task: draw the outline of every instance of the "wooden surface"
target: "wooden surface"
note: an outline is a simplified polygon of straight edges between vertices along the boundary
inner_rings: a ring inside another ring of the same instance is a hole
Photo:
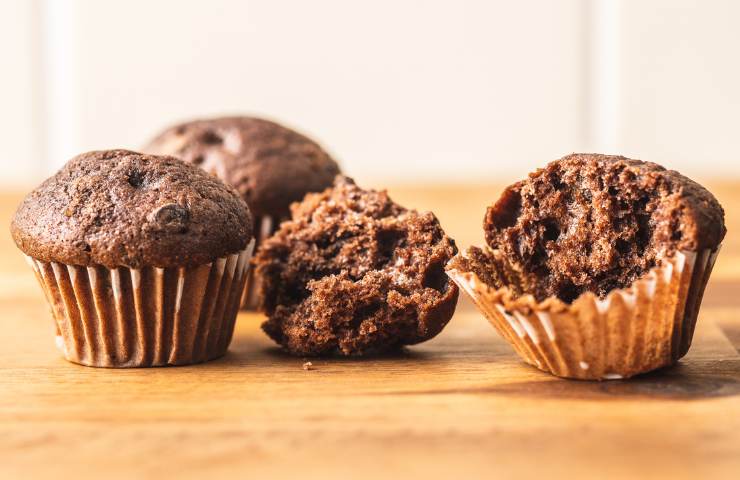
[[[259,330],[260,316],[242,314],[229,355],[222,359],[193,367],[135,370],[92,369],[64,362],[54,347],[51,318],[35,279],[6,233],[0,239],[0,296],[3,328],[0,343],[0,478],[209,478],[383,478],[520,478],[537,475],[542,478],[740,478],[740,236],[740,185],[725,184],[711,187],[727,209],[729,233],[707,292],[692,350],[678,366],[628,381],[592,383],[556,379],[523,364],[466,299],[446,330],[435,339],[392,357],[357,360],[312,360],[312,369],[303,369],[304,359],[282,355]],[[481,241],[480,222],[486,204],[500,192],[494,187],[390,189],[395,198],[408,206],[434,210],[449,233],[463,246]],[[0,224],[7,225],[19,196],[0,196]]]

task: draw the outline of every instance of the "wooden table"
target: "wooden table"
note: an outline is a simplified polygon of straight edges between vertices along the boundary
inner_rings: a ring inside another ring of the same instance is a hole
[[[628,381],[582,382],[556,379],[523,364],[465,298],[447,329],[433,340],[392,357],[363,360],[313,359],[311,370],[303,369],[304,359],[285,356],[261,333],[259,315],[242,314],[229,355],[222,359],[193,367],[128,370],[92,369],[64,362],[54,347],[51,318],[36,281],[6,232],[1,238],[0,298],[3,330],[0,345],[0,478],[203,478],[210,475],[233,478],[401,478],[415,476],[442,478],[488,477],[595,478],[740,478],[740,234],[740,185],[722,184],[712,187],[727,209],[729,233],[708,289],[691,352],[678,366]],[[501,189],[490,187],[391,188],[394,198],[408,206],[434,210],[449,233],[463,246],[481,242],[480,224],[484,208]],[[0,224],[7,225],[19,197],[0,195]]]

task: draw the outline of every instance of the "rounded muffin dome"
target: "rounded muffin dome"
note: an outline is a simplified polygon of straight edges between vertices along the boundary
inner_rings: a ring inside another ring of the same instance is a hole
[[[250,117],[224,117],[191,121],[176,125],[164,131],[143,148],[147,153],[171,155],[198,166],[233,186],[242,196],[256,217],[270,215],[278,218],[289,215],[289,206],[292,202],[301,200],[307,192],[318,192],[331,185],[334,178],[340,171],[336,162],[316,143],[305,136],[271,121]]]
[[[139,268],[147,266],[164,267],[201,265],[244,249],[252,238],[252,219],[247,206],[235,190],[200,169],[172,157],[161,157],[123,150],[86,152],[72,159],[58,172],[29,194],[17,209],[11,225],[12,235],[20,250],[36,259],[74,265],[101,265],[111,268],[122,267]]]

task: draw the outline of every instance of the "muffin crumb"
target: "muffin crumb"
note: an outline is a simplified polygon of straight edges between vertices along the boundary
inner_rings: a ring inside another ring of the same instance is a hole
[[[527,179],[508,187],[498,201],[488,209],[484,222],[486,241],[491,249],[500,253],[497,257],[483,249],[471,249],[467,259],[456,262],[457,269],[467,268],[495,286],[510,285],[514,291],[532,293],[539,301],[553,294],[568,304],[587,290],[602,298],[613,289],[626,287],[658,263],[662,256],[672,255],[677,250],[715,249],[725,236],[724,211],[712,194],[688,178],[653,163],[616,156],[593,154],[571,154],[529,175]]]
[[[338,176],[334,187],[322,193],[308,195],[303,202],[292,207],[292,220],[283,223],[277,233],[261,246],[255,258],[256,273],[262,278],[261,305],[269,318],[263,325],[265,332],[288,351],[297,355],[361,355],[381,352],[424,341],[437,335],[451,318],[459,291],[445,274],[444,267],[457,251],[453,240],[446,236],[434,215],[408,210],[393,202],[384,191],[362,190],[350,179]]]

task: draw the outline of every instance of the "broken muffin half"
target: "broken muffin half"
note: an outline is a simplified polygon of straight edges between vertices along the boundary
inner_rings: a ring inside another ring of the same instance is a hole
[[[260,247],[254,261],[258,273],[263,279],[260,296],[262,310],[269,316],[263,325],[264,331],[287,351],[296,355],[359,355],[384,352],[430,339],[442,330],[454,313],[459,290],[445,273],[445,265],[457,252],[454,241],[445,234],[432,212],[421,213],[407,209],[393,202],[385,191],[363,190],[347,177],[338,176],[333,187],[321,193],[307,195],[303,202],[292,205],[292,218],[282,224],[277,232]]]
[[[508,188],[487,211],[483,222],[487,247],[471,247],[448,265],[449,274],[469,293],[495,325],[499,326],[528,362],[558,375],[580,378],[612,378],[629,376],[674,362],[688,351],[700,300],[720,244],[726,232],[723,209],[711,193],[691,179],[653,163],[599,154],[572,154],[549,164]]]

